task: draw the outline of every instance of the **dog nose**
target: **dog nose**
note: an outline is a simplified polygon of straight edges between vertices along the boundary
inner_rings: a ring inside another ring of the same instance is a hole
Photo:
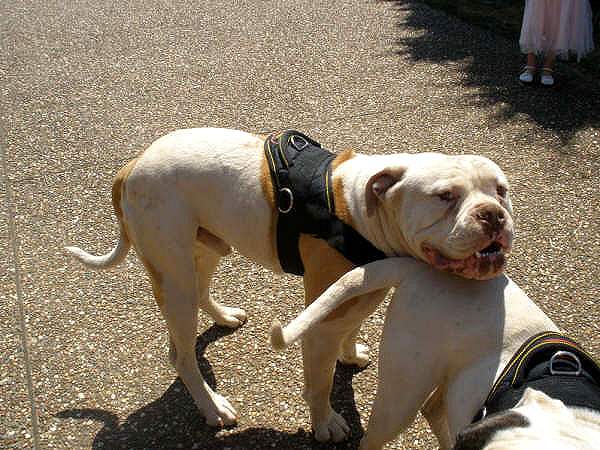
[[[495,206],[487,206],[479,209],[475,214],[476,219],[480,222],[486,234],[490,234],[497,233],[502,230],[505,225],[506,221],[506,217],[504,212],[499,208]]]

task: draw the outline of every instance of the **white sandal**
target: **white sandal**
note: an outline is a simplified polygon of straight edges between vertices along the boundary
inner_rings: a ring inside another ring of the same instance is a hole
[[[545,67],[542,69],[542,73],[540,81],[542,85],[547,86],[552,86],[554,85],[553,70],[549,68]]]
[[[537,67],[533,66],[526,65],[523,70],[519,77],[519,79],[522,83],[529,84],[533,82],[534,77],[535,73]]]

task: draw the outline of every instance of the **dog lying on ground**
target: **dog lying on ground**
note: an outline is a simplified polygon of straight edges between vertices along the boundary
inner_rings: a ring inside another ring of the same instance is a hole
[[[231,247],[274,272],[282,272],[281,251],[288,243],[279,239],[280,223],[296,224],[286,214],[295,212],[300,195],[284,185],[293,165],[286,160],[315,151],[315,142],[300,133],[290,132],[261,136],[235,130],[206,128],[176,131],[161,138],[119,171],[113,183],[112,199],[120,230],[119,242],[109,254],[95,257],[74,246],[66,249],[90,268],[108,268],[123,261],[132,243],[150,276],[154,295],[169,329],[170,359],[209,426],[233,425],[237,418],[233,406],[205,383],[196,363],[195,349],[198,307],[204,310],[220,325],[235,328],[244,323],[247,314],[241,309],[221,305],[209,295],[209,285],[220,258],[228,254]],[[325,154],[324,173],[312,180],[322,184],[327,206],[315,206],[319,216],[331,216],[313,233],[311,226],[291,233],[299,241],[286,250],[295,254],[304,280],[306,305],[319,296],[329,285],[360,262],[350,260],[371,245],[382,256],[411,255],[436,267],[468,278],[489,279],[502,272],[514,235],[507,181],[500,168],[484,157],[464,155],[452,156],[431,153],[366,156],[347,151],[337,155]],[[345,420],[331,408],[329,399],[336,360],[361,366],[368,364],[367,348],[355,342],[361,323],[385,297],[386,288],[348,302],[308,335],[303,342],[305,398],[309,406],[316,440],[344,440],[349,430]],[[317,238],[321,230],[338,230],[333,237]],[[349,256],[340,254],[339,247],[349,251]],[[274,169],[281,170],[281,176],[272,176]]]
[[[283,349],[309,332],[329,315],[353,297],[396,286],[386,317],[380,346],[378,387],[367,429],[361,443],[361,450],[378,450],[411,424],[420,409],[444,449],[467,450],[508,450],[567,449],[590,450],[600,448],[600,367],[577,344],[558,333],[557,326],[505,275],[486,281],[471,281],[437,271],[411,258],[387,258],[352,270],[332,285],[284,329],[276,321],[272,327],[271,342],[274,348]],[[469,426],[480,410],[478,421]]]

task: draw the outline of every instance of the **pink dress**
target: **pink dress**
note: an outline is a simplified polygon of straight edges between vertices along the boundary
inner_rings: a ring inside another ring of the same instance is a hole
[[[591,5],[588,0],[526,0],[520,39],[520,48],[523,53],[534,53],[538,54],[553,50],[557,56],[566,59],[571,54],[576,55],[578,61],[586,54],[594,49]]]

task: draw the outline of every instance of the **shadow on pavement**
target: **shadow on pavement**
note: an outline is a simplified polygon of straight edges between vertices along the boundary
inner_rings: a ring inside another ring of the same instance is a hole
[[[406,55],[413,61],[424,61],[441,64],[450,63],[460,63],[465,74],[464,85],[479,88],[473,99],[473,104],[480,105],[498,104],[502,106],[497,118],[504,121],[518,114],[526,114],[543,128],[552,132],[566,145],[578,130],[591,126],[600,127],[600,84],[577,76],[572,68],[559,63],[556,68],[556,85],[552,88],[545,88],[540,85],[524,86],[519,83],[518,74],[525,62],[524,55],[520,54],[517,35],[513,42],[490,31],[468,25],[457,19],[451,19],[442,12],[432,12],[431,8],[421,2],[409,0],[384,0],[395,4],[398,9],[409,13],[398,25],[406,36],[397,40],[397,54]]]
[[[110,411],[99,409],[72,409],[61,411],[55,415],[59,418],[71,418],[103,422],[103,427],[94,438],[92,449],[227,449],[231,450],[276,448],[283,449],[330,449],[334,448],[357,449],[363,432],[354,397],[352,378],[360,369],[339,365],[336,368],[332,399],[333,408],[344,416],[352,430],[350,439],[337,445],[316,443],[311,433],[300,428],[296,433],[281,432],[270,428],[249,428],[236,433],[234,426],[227,435],[216,436],[219,430],[205,425],[181,380],[178,377],[161,397],[131,414],[125,421],[120,422],[118,416]],[[198,337],[196,349],[199,367],[207,383],[215,390],[216,382],[210,363],[204,356],[204,351],[209,344],[235,331],[214,325]]]

